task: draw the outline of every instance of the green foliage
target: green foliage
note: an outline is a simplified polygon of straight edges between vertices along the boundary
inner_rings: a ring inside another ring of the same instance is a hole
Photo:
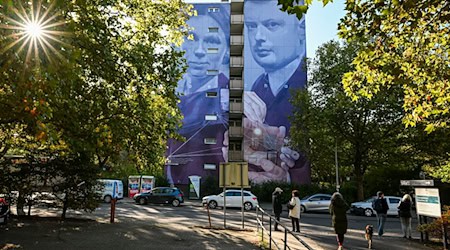
[[[426,131],[430,132],[439,127],[447,127],[449,116],[448,102],[450,98],[449,71],[448,55],[450,51],[449,35],[450,19],[449,1],[431,0],[403,1],[347,1],[346,9],[348,14],[340,22],[340,36],[350,41],[358,40],[363,42],[364,46],[359,52],[354,61],[355,69],[345,75],[343,82],[347,93],[355,100],[361,97],[372,98],[377,92],[388,91],[394,87],[401,87],[403,91],[403,107],[406,113],[404,119],[405,126],[414,126],[418,123],[424,123]]]
[[[331,194],[335,191],[333,187],[327,186],[322,186],[315,184],[309,185],[305,185],[293,184],[285,182],[270,181],[258,184],[252,183],[251,186],[251,192],[257,196],[259,201],[270,202],[272,201],[272,194],[277,186],[283,190],[282,195],[282,203],[287,203],[292,196],[292,190],[298,190],[300,194],[300,198],[310,195],[318,193],[324,193]]]
[[[443,233],[442,228],[443,222],[447,228],[447,238],[450,238],[450,232],[448,227],[450,219],[450,207],[448,206],[444,206],[443,212],[441,218],[435,219],[431,222],[426,224],[418,225],[418,228],[417,228],[419,232],[428,233],[432,236],[441,239],[443,238]]]
[[[212,176],[208,176],[204,178],[203,177],[201,184],[201,195],[204,196],[218,194],[222,191],[217,180],[217,179]]]
[[[309,7],[312,3],[314,1],[310,0],[278,0],[278,5],[281,5],[280,10],[287,12],[289,14],[295,14],[299,20],[302,18],[304,14],[306,14]],[[332,0],[318,0],[318,1],[323,3],[323,7],[329,3],[334,1]]]
[[[341,79],[345,73],[354,70],[352,61],[360,47],[358,43],[342,44],[334,40],[323,45],[317,50],[316,57],[309,65],[310,78],[307,90],[294,92],[291,102],[295,108],[291,121],[293,125],[291,136],[293,144],[306,154],[311,163],[313,181],[333,183],[335,179],[335,150],[337,150],[340,172],[356,181],[359,201],[364,198],[364,178],[369,168],[380,168],[392,165],[408,164],[408,155],[401,150],[404,143],[405,128],[401,124],[402,114],[400,88],[393,88],[388,92],[383,92],[369,100],[363,98],[353,102],[346,94],[341,83]]]
[[[17,179],[32,179],[30,183],[40,183],[53,178],[61,181],[58,185],[65,195],[64,208],[93,208],[85,198],[93,201],[95,197],[89,192],[100,169],[118,166],[113,163],[121,160],[134,163],[138,172],[143,169],[162,170],[167,138],[177,137],[176,132],[181,120],[181,115],[177,106],[178,99],[175,94],[175,88],[185,69],[181,51],[177,49],[187,31],[181,27],[192,13],[191,7],[180,0],[171,1],[119,0],[114,1],[92,0],[56,1],[44,0],[40,1],[0,1],[0,122],[0,162],[6,161],[6,154],[21,154],[32,163],[39,159],[52,159],[51,164],[45,166],[47,172],[34,175],[35,165],[30,165],[12,176]],[[36,41],[35,46],[25,43],[24,35],[16,26],[23,21],[18,15],[28,16],[39,13],[49,19],[45,41]],[[24,186],[9,187],[10,182],[0,182],[0,189],[21,190],[21,201],[33,189],[32,185],[21,182]],[[84,181],[83,186],[75,186]]]

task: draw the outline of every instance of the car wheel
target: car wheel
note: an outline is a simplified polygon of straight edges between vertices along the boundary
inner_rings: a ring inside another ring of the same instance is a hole
[[[106,195],[103,199],[105,203],[110,203],[112,199],[113,198],[109,195]]]
[[[301,213],[305,213],[306,211],[306,209],[304,205],[301,205],[300,210]]]
[[[244,205],[244,210],[248,211],[252,210],[253,206],[250,202],[245,202]]]
[[[174,199],[172,202],[172,206],[177,207],[180,205],[180,201],[178,199]]]
[[[147,203],[145,198],[140,198],[139,197],[138,202],[140,205],[145,205]]]
[[[373,209],[367,208],[364,210],[364,215],[368,217],[370,217],[374,214],[372,210]]]
[[[213,200],[208,203],[209,208],[213,209],[217,207],[217,202]]]

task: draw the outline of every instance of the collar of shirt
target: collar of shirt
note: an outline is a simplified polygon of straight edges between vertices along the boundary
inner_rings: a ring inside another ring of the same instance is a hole
[[[268,78],[271,90],[274,96],[276,96],[282,89],[283,88],[288,88],[287,82],[294,73],[298,67],[300,63],[301,58],[297,58],[284,67],[276,71],[275,71],[268,73]]]
[[[179,83],[177,89],[177,93],[187,95],[192,94],[198,92],[204,91],[210,89],[217,88],[218,86],[218,75],[215,76],[208,81],[195,91],[192,91],[192,79],[186,73],[183,78]]]

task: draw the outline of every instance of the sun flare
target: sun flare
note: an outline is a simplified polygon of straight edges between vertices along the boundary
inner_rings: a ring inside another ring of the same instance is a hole
[[[15,49],[15,53],[19,54],[26,49],[26,58],[25,62],[29,63],[32,55],[34,55],[36,64],[40,62],[39,55],[43,53],[50,62],[54,59],[53,54],[62,59],[61,51],[63,46],[70,46],[61,40],[61,37],[70,35],[70,33],[59,30],[60,27],[66,23],[63,21],[58,21],[58,13],[55,13],[54,8],[54,3],[47,7],[41,5],[40,0],[37,4],[33,1],[26,10],[20,3],[17,9],[13,6],[9,7],[12,9],[11,16],[3,15],[3,24],[0,24],[0,29],[5,29],[10,31],[6,37],[10,40],[0,51],[0,55],[11,49]]]

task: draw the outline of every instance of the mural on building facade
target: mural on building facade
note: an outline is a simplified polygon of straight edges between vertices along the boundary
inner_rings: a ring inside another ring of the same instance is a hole
[[[175,184],[189,184],[188,176],[196,175],[201,176],[216,175],[217,171],[210,171],[218,168],[219,162],[225,162],[223,150],[228,127],[229,93],[229,57],[230,25],[230,4],[194,4],[197,15],[190,18],[187,23],[192,29],[190,33],[191,39],[186,38],[182,48],[185,52],[185,56],[188,66],[187,72],[179,82],[177,90],[181,101],[179,106],[184,116],[183,125],[179,132],[187,141],[181,142],[171,140],[168,145],[166,173],[169,182]]]
[[[249,178],[254,182],[259,183],[270,180],[300,183],[310,183],[310,167],[303,154],[288,146],[290,125],[288,117],[292,114],[293,107],[289,102],[291,89],[304,88],[306,84],[306,71],[304,65],[304,59],[306,55],[305,20],[298,20],[296,16],[280,11],[277,0],[268,1],[254,0],[246,0],[244,4],[244,35],[245,39],[244,46],[244,76],[245,88],[243,100],[245,117],[243,121],[244,131],[244,159],[249,162]]]

